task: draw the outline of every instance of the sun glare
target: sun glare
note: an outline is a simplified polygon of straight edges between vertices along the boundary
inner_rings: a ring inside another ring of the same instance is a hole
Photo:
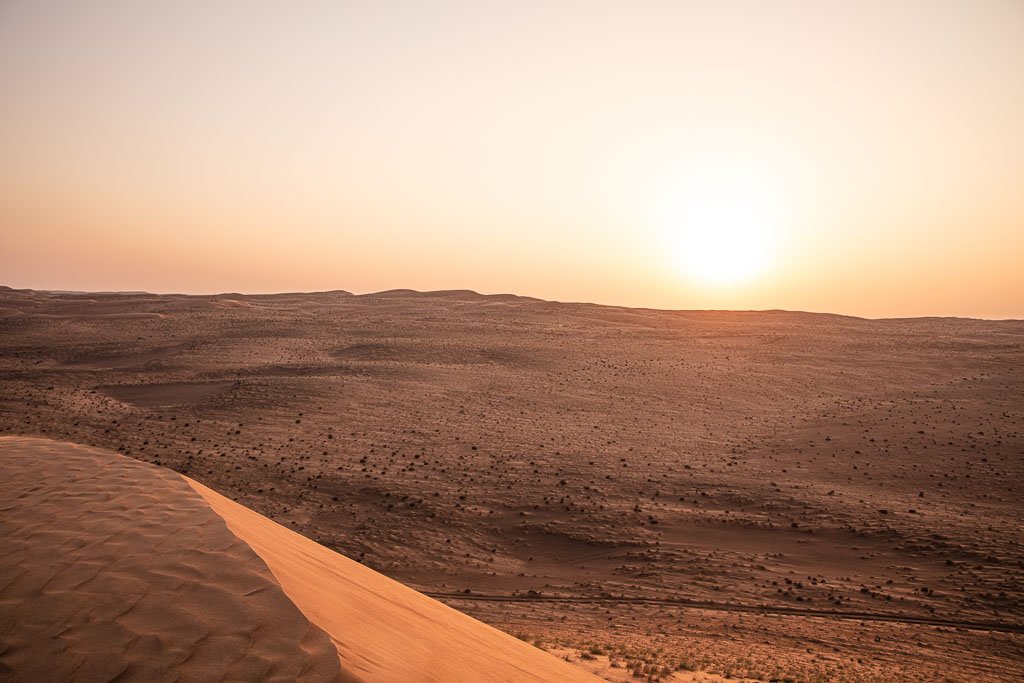
[[[729,286],[747,282],[764,273],[773,261],[777,237],[777,220],[770,201],[754,192],[707,189],[703,192],[687,194],[674,208],[666,229],[668,233],[670,256],[675,267],[681,274],[706,285]]]

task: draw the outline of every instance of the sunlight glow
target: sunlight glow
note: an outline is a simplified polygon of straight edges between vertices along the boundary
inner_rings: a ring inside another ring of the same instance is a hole
[[[670,257],[675,268],[680,274],[706,285],[727,286],[748,282],[763,273],[773,264],[778,240],[779,220],[773,196],[750,183],[714,182],[678,195],[664,226],[668,239]]]

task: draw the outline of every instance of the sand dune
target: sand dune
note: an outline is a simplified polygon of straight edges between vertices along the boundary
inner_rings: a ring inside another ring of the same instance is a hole
[[[268,566],[288,595],[310,620],[328,632],[335,643],[345,668],[367,680],[504,681],[560,681],[593,680],[588,674],[509,635],[469,617],[287,529],[189,479],[191,485],[227,523],[229,528],[252,547]]]
[[[345,680],[327,633],[310,623],[283,592],[262,561],[225,527],[224,523],[177,474],[100,449],[40,439],[7,437],[0,439],[0,510],[3,530],[0,547],[0,678],[25,681],[110,680],[287,680],[332,681]]]
[[[104,450],[38,438],[4,437],[0,439],[0,643],[0,678],[27,681],[98,680],[266,680],[270,681],[441,680],[588,680],[589,674],[422,595],[298,535],[176,473]]]

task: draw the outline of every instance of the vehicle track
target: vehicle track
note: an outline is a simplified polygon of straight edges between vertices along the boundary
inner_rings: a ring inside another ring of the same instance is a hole
[[[437,592],[424,592],[430,597],[443,601],[512,602],[531,603],[542,602],[605,605],[637,605],[670,606],[706,610],[846,620],[889,622],[953,628],[977,631],[993,631],[1011,633],[1024,633],[1024,624],[996,621],[960,620],[889,613],[879,613],[837,610],[821,610],[783,606],[735,604],[696,600],[684,598],[651,598],[624,596],[615,597],[536,595],[521,595]]]

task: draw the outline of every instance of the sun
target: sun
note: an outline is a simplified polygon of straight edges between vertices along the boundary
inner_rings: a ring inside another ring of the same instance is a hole
[[[777,235],[777,220],[770,201],[754,192],[706,188],[704,192],[690,194],[680,199],[674,208],[667,230],[669,245],[669,256],[676,270],[686,277],[710,286],[730,286],[748,282],[763,274],[773,262]]]

